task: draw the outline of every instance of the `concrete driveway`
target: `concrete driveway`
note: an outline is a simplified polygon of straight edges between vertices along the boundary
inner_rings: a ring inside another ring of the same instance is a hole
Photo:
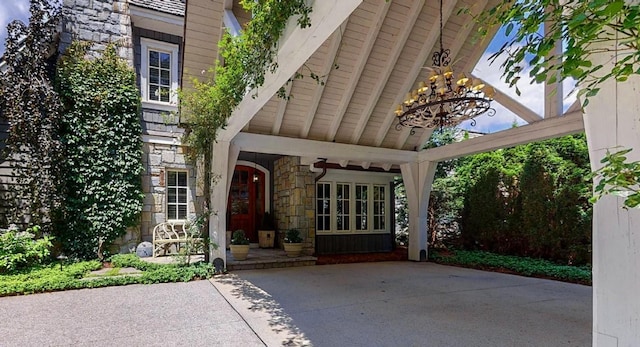
[[[445,266],[431,263],[396,262],[380,262],[262,270],[240,271],[235,276],[216,278],[212,282],[269,346],[283,345],[281,341],[292,341],[293,345],[336,346],[590,346],[592,325],[592,289],[588,286]]]
[[[587,346],[591,344],[591,287],[445,266],[430,263],[386,262],[243,271],[206,281],[184,283],[128,286],[0,298],[0,346],[265,346],[302,345],[333,346]]]

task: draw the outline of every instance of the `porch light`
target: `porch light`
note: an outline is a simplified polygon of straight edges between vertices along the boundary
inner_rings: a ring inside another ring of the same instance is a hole
[[[427,80],[418,84],[418,88],[408,93],[402,104],[399,104],[394,112],[398,119],[397,130],[407,127],[412,128],[420,128],[453,127],[466,120],[472,119],[472,126],[476,125],[475,118],[486,113],[490,116],[495,115],[495,110],[490,107],[496,92],[493,87],[485,85],[481,80],[468,78],[464,73],[456,74],[449,65],[451,61],[449,49],[443,49],[442,37],[443,31],[442,0],[440,0],[440,33],[439,38],[440,50],[433,54],[432,59],[434,65],[431,73]]]

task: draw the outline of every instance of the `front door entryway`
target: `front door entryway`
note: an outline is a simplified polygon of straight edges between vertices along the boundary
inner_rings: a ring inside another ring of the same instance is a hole
[[[263,172],[253,167],[248,166],[238,165],[235,169],[232,180],[227,209],[230,213],[228,230],[234,231],[242,228],[251,242],[258,242],[258,229],[262,217],[264,213],[265,199],[265,176]]]

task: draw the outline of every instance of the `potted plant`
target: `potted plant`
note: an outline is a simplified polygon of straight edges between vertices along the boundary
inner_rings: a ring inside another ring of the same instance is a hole
[[[301,255],[302,249],[302,242],[303,240],[300,233],[298,229],[290,229],[286,231],[284,242],[284,249],[288,257],[297,257]]]
[[[246,236],[244,230],[240,229],[234,231],[231,239],[230,250],[232,255],[235,260],[246,260],[249,250],[249,244],[250,244],[249,240]]]

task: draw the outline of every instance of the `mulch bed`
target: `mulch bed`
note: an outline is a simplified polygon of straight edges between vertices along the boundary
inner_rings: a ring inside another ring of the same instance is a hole
[[[408,251],[406,247],[398,247],[391,252],[375,253],[351,254],[321,255],[317,255],[316,265],[338,264],[347,263],[373,262],[388,261],[404,261],[408,260]]]

